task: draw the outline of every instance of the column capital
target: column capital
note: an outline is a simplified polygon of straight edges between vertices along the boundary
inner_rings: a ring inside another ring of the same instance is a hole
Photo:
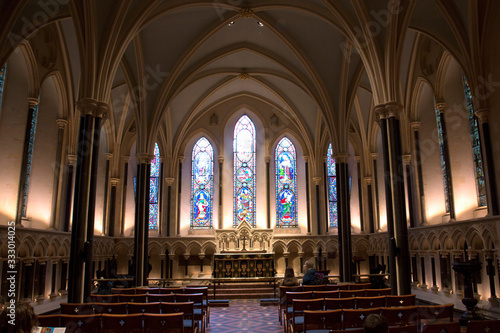
[[[110,180],[111,186],[117,186],[119,182],[119,178],[111,178]]]
[[[185,159],[186,158],[182,155],[179,155],[178,157],[178,161],[179,163],[183,163]]]
[[[128,163],[130,160],[130,156],[126,155],[123,156],[124,163]]]
[[[485,108],[481,109],[479,109],[475,111],[475,114],[478,119],[480,124],[487,123],[488,123],[489,119],[488,117],[489,115],[490,110]]]
[[[69,122],[65,119],[59,118],[61,119],[56,119],[56,124],[57,124],[59,129],[64,129],[68,123]]]
[[[321,179],[323,178],[320,177],[313,177],[313,182],[314,180],[315,185],[319,185],[321,183]]]
[[[154,155],[145,153],[137,153],[135,156],[135,158],[138,164],[150,164],[152,159],[154,158]]]
[[[334,156],[335,162],[338,163],[346,163],[348,162],[349,154],[347,153],[339,153],[335,155]]]
[[[172,186],[174,182],[175,179],[171,177],[167,177],[169,178],[165,178],[165,183],[166,181],[167,186]]]
[[[419,121],[414,121],[410,123],[411,129],[414,131],[419,131],[421,126],[421,122]]]
[[[378,156],[378,153],[371,153],[371,156],[373,160],[376,160]]]
[[[411,154],[406,154],[402,156],[403,165],[410,165],[411,163]]]
[[[107,103],[101,102],[97,102],[97,106],[95,111],[94,116],[100,118],[107,119],[109,107]]]
[[[218,156],[218,163],[220,164],[224,162],[224,156]]]
[[[483,252],[485,256],[485,259],[494,259],[495,255],[495,250],[489,249],[484,249]]]
[[[400,114],[403,110],[403,105],[397,102],[389,102],[387,103],[378,105],[373,108],[375,112],[379,117],[381,119],[385,119],[390,117],[394,117],[398,118]]]
[[[266,163],[270,163],[271,159],[271,156],[267,155],[265,157],[265,161]]]
[[[447,103],[444,102],[440,102],[435,104],[435,108],[441,113],[445,113],[444,112],[447,106]]]
[[[373,180],[372,177],[364,177],[364,179],[367,185],[371,185]]]
[[[77,159],[77,155],[75,154],[68,154],[67,156],[68,164],[74,166],[76,163]]]
[[[29,106],[29,108],[33,108],[37,105],[39,104],[39,99],[30,97],[28,98],[27,99]]]
[[[89,115],[94,116],[94,113],[97,107],[97,101],[91,98],[81,98],[77,103],[77,108],[80,112],[80,116],[84,116]]]
[[[304,155],[303,158],[307,163],[310,159],[310,156],[306,155]]]
[[[111,153],[105,153],[105,156],[106,160],[111,160],[113,158],[113,154]]]
[[[356,163],[360,163],[361,159],[361,156],[357,155],[355,156],[354,156]]]

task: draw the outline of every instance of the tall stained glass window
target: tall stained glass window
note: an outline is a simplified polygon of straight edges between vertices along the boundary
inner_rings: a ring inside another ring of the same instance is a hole
[[[28,146],[26,176],[23,190],[22,207],[21,211],[22,217],[27,217],[27,207],[29,191],[33,157],[36,131],[37,123],[38,116],[39,104],[36,104],[33,108],[33,113],[31,122],[30,127],[30,134]]]
[[[275,155],[276,181],[276,201],[277,223],[278,227],[297,227],[297,192],[296,169],[296,151],[294,145],[288,138],[284,137],[278,144],[276,148]]]
[[[160,185],[159,181],[160,177],[160,169],[161,165],[160,160],[160,153],[159,148],[157,143],[155,143],[154,153],[154,157],[151,161],[150,178],[149,208],[149,230],[158,230],[159,205],[159,191]]]
[[[233,153],[234,175],[233,204],[234,210],[233,227],[238,226],[241,222],[246,221],[255,228],[255,214],[256,202],[255,198],[256,170],[256,134],[255,127],[251,120],[248,116],[244,115],[238,121],[235,126],[233,140]]]
[[[332,146],[330,142],[328,149],[327,156],[328,195],[329,227],[338,227],[338,220],[337,199],[336,176],[336,171],[335,160],[332,153]]]
[[[1,68],[0,73],[0,112],[1,110],[3,98],[3,93],[5,80],[6,70],[6,65],[5,65]]]
[[[441,167],[443,174],[445,197],[446,212],[449,213],[450,211],[449,192],[448,175],[447,175],[444,146],[443,132],[442,125],[440,119],[440,112],[435,102],[435,111],[437,124],[437,128],[438,140],[440,148]]]
[[[209,141],[204,136],[198,140],[193,149],[192,154],[191,190],[191,228],[212,228],[213,189],[213,148]]]
[[[478,199],[478,205],[479,207],[487,205],[486,194],[486,189],[483,169],[481,149],[478,125],[478,121],[476,116],[471,93],[470,88],[466,79],[464,75],[463,80],[466,105],[468,112],[469,126],[470,132],[473,152],[473,156],[475,171],[476,184]]]

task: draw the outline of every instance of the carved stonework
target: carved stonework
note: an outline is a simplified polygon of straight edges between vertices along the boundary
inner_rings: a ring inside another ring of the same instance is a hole
[[[218,249],[220,253],[257,252],[271,252],[269,246],[269,242],[272,238],[272,229],[260,229],[252,228],[247,221],[243,221],[236,229],[224,230],[220,229],[216,230],[216,238],[218,242]]]

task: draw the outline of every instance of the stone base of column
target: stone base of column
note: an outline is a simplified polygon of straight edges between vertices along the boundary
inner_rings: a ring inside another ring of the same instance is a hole
[[[499,307],[500,306],[499,299],[495,297],[491,297],[493,298],[489,298],[488,300],[491,305],[495,307]]]

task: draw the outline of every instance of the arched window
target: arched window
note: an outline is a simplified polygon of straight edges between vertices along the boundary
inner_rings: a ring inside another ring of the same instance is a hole
[[[255,206],[256,162],[256,136],[255,127],[251,120],[248,116],[244,115],[238,121],[235,126],[233,140],[233,161],[234,167],[233,200],[234,214],[233,223],[234,227],[238,226],[241,222],[246,221],[255,228]]]
[[[276,148],[275,155],[276,181],[276,201],[277,227],[297,227],[297,191],[296,168],[296,151],[294,145],[288,138],[284,137],[278,144]]]
[[[442,124],[440,120],[440,111],[435,101],[434,100],[435,108],[435,112],[437,124],[437,129],[439,148],[440,146],[441,167],[443,174],[444,187],[446,212],[450,214],[450,203],[449,199],[450,187],[451,184],[448,183],[448,175],[445,157],[445,150],[443,134],[443,129]]]
[[[468,110],[469,124],[473,152],[473,156],[475,171],[476,184],[478,200],[478,205],[479,207],[487,205],[486,193],[486,189],[483,169],[482,162],[482,158],[480,141],[477,117],[476,116],[469,85],[464,75],[463,80],[466,105]]]
[[[330,143],[328,148],[327,157],[328,196],[329,227],[338,227],[337,197],[336,178],[336,173],[335,160],[332,155],[332,144]],[[349,185],[350,183],[350,177],[349,179]]]
[[[149,230],[157,230],[158,228],[159,207],[158,203],[159,201],[160,185],[159,181],[160,175],[160,165],[161,167],[160,158],[160,153],[159,148],[157,143],[155,143],[154,153],[154,157],[151,161],[150,178],[150,183],[149,206]]]
[[[192,154],[191,192],[191,228],[212,228],[213,189],[213,148],[209,141],[204,136],[198,140],[193,149]]]
[[[29,191],[33,157],[36,131],[38,115],[39,106],[38,102],[33,108],[31,122],[29,125],[29,129],[30,133],[29,137],[28,148],[26,159],[26,175],[24,184],[23,189],[23,193],[21,211],[21,215],[23,218],[27,217],[27,207]]]
[[[0,73],[0,113],[1,111],[2,104],[3,98],[3,94],[5,79],[6,73],[6,69],[7,65],[5,65],[1,68]]]

